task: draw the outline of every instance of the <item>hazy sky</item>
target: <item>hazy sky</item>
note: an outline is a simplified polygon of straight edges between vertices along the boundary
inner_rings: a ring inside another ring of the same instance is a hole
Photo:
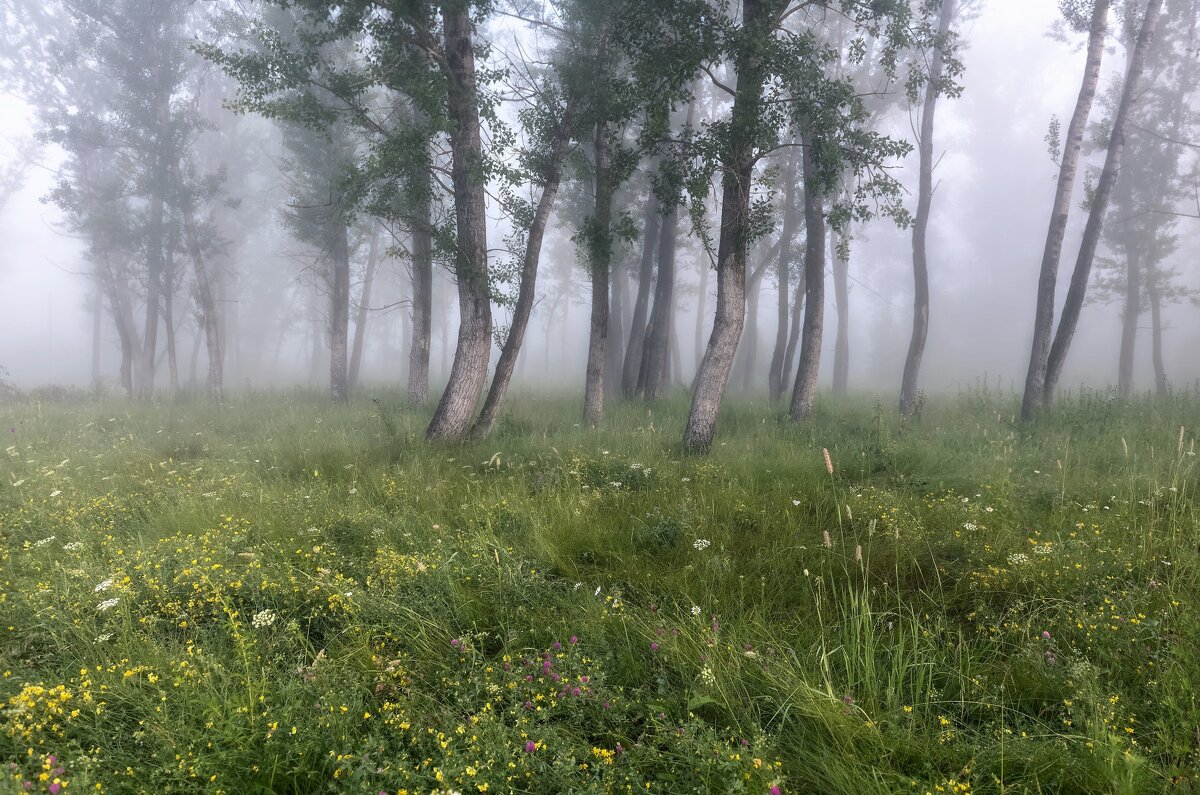
[[[965,92],[961,99],[943,102],[939,110],[936,148],[945,153],[939,165],[930,242],[930,268],[934,286],[931,333],[923,379],[931,389],[968,381],[986,372],[1007,382],[1023,375],[1031,330],[1034,291],[1056,173],[1043,141],[1051,114],[1069,118],[1082,69],[1080,42],[1064,44],[1046,36],[1058,12],[1054,0],[986,0],[982,13],[966,25]],[[0,362],[18,383],[86,383],[90,373],[91,318],[86,308],[88,286],[77,242],[58,231],[56,209],[39,202],[54,180],[50,170],[33,167],[23,190],[0,213]],[[898,383],[911,315],[911,259],[908,236],[877,225],[856,242],[852,267],[853,379],[860,384]],[[1115,381],[1115,343],[1120,332],[1117,309],[1087,306],[1064,383],[1084,378],[1101,382]],[[1200,345],[1200,326],[1194,309],[1172,312],[1168,373],[1178,380],[1198,375],[1188,348]],[[3,135],[13,138],[30,135],[29,110],[17,97],[0,97]],[[1077,248],[1078,222],[1064,252],[1060,294]],[[774,325],[774,298],[763,295],[761,326],[765,335]],[[115,368],[114,332],[105,316],[106,370]],[[833,357],[827,352],[822,369],[827,379]],[[529,333],[536,338],[546,328],[535,321]],[[915,161],[903,170],[906,183],[913,176]],[[49,151],[45,161],[52,166],[56,155]],[[12,151],[1,143],[0,158]],[[827,331],[827,351],[834,335]]]

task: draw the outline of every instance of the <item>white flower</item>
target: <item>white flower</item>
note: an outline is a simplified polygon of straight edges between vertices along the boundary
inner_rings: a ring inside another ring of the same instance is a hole
[[[56,536],[52,535],[48,537],[34,542],[34,546],[39,547],[45,546],[55,540]]]
[[[711,544],[710,540],[700,538],[702,539],[696,539],[693,543],[693,547],[698,551],[702,551],[709,547]]]
[[[110,589],[113,584],[113,580],[109,578],[97,584],[94,588],[94,593],[101,593]]]
[[[111,598],[100,603],[96,608],[98,612],[104,612],[116,606],[119,602],[119,598]]]
[[[691,615],[698,617],[701,615],[702,611],[701,607],[698,605],[694,605],[691,609]]]
[[[967,522],[963,524],[963,529],[970,531],[975,531],[978,529],[977,525],[971,522]]]
[[[1013,553],[1008,556],[1007,561],[1009,565],[1016,566],[1028,563],[1030,559],[1025,553]]]
[[[994,511],[994,507],[989,506],[985,508],[986,512],[990,513]]]
[[[622,482],[618,481],[611,481],[610,484],[613,487],[617,489],[621,488],[622,484]]]
[[[594,592],[594,596],[599,596],[602,590],[601,586],[597,586],[597,587]]]
[[[57,490],[52,491],[49,496],[52,497],[56,497],[62,494],[61,490],[55,489]]]
[[[96,638],[95,641],[97,644],[106,642],[112,639],[113,635],[112,633],[103,633]]]
[[[1052,545],[1048,543],[1045,545],[1038,545],[1033,548],[1033,553],[1041,555],[1047,555],[1052,553]]]
[[[682,483],[687,483],[691,481],[692,480],[688,477],[682,477],[681,480]]]
[[[80,550],[83,546],[81,541],[73,541],[63,546],[64,551],[72,552]]]
[[[252,618],[252,626],[256,629],[264,629],[272,625],[277,620],[277,615],[274,610],[267,609],[258,612]]]
[[[700,676],[702,680],[707,686],[711,686],[715,685],[716,679],[715,675],[710,667],[704,667],[701,671]]]

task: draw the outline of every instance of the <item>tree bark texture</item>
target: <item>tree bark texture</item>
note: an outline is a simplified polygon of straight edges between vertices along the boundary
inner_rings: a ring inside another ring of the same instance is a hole
[[[454,192],[457,233],[455,268],[459,299],[460,321],[456,348],[447,385],[426,431],[429,440],[458,441],[467,436],[481,390],[486,378],[492,343],[492,323],[486,235],[485,188],[482,173],[483,156],[470,7],[468,0],[445,0],[442,5],[444,36],[444,53],[448,74],[448,114],[451,124],[452,183]]]
[[[349,389],[357,388],[360,375],[365,346],[365,331],[369,319],[371,294],[373,283],[381,255],[380,248],[380,232],[377,223],[372,223],[367,262],[362,285],[359,297],[348,377]]]
[[[797,421],[807,419],[813,410],[823,334],[825,256],[826,240],[824,202],[817,176],[813,136],[807,131],[802,134],[805,187],[804,206],[806,237],[804,277],[805,299],[799,361],[790,407],[790,417]]]
[[[659,202],[651,185],[644,207],[644,216],[641,259],[638,274],[638,285],[632,313],[629,340],[626,347],[622,371],[622,393],[627,398],[631,398],[636,394],[643,357],[653,280],[654,255],[657,246],[661,221]]]
[[[587,425],[598,425],[603,419],[604,407],[607,334],[609,326],[610,268],[612,252],[611,219],[613,195],[612,172],[607,125],[603,122],[596,125],[594,140],[595,172],[595,203],[588,236],[589,265],[592,288],[588,356],[586,365],[583,422]]]
[[[717,301],[713,329],[697,377],[691,408],[683,436],[683,448],[689,453],[707,453],[711,447],[721,404],[744,323],[747,249],[750,232],[751,189],[755,159],[755,131],[761,111],[764,74],[759,45],[771,32],[771,19],[762,0],[744,0],[742,7],[743,40],[733,61],[737,76],[737,91],[732,108],[728,149],[724,155],[721,219],[717,264]]]

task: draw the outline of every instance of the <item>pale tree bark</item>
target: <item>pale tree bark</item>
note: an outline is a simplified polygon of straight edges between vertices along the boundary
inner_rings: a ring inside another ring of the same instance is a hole
[[[365,332],[369,317],[372,287],[381,255],[380,246],[380,230],[377,222],[372,221],[367,261],[358,303],[358,308],[348,374],[348,384],[350,389],[354,389],[358,386],[365,346]]]
[[[744,0],[742,6],[742,34],[747,38],[740,45],[734,61],[737,82],[730,123],[728,149],[723,156],[722,203],[717,262],[717,302],[712,334],[698,372],[691,408],[683,437],[683,448],[689,453],[707,453],[711,447],[718,415],[745,320],[746,257],[750,233],[750,206],[753,170],[756,158],[754,132],[759,125],[765,76],[758,43],[770,34],[771,20],[762,0]]]
[[[705,258],[701,258],[699,262],[699,279],[697,291],[697,298],[694,337],[694,348],[697,371],[694,377],[698,377],[698,370],[703,358],[705,350],[704,333],[707,304],[707,300],[709,296],[709,279],[712,268]]]
[[[172,223],[163,270],[163,319],[169,378],[169,394],[172,399],[178,398],[179,388],[179,372],[176,342],[176,326],[174,312],[174,300],[177,289],[177,271],[175,257],[178,246],[178,226]]]
[[[795,174],[787,173],[784,196],[783,219],[777,265],[778,288],[777,293],[777,320],[775,344],[768,374],[768,384],[770,399],[775,402],[782,397],[785,381],[785,357],[787,353],[789,318],[789,301],[791,297],[790,275],[792,258],[794,253],[793,242],[796,232],[798,217],[795,201]]]
[[[574,114],[569,108],[560,123],[560,132],[555,140],[552,153],[548,163],[541,194],[530,227],[527,231],[518,294],[508,335],[502,348],[485,402],[472,430],[472,435],[483,439],[492,433],[498,418],[521,350],[536,296],[536,284],[542,244],[560,185],[563,165],[570,143],[570,130],[573,126]]]
[[[486,236],[485,187],[480,173],[483,159],[470,4],[467,0],[446,0],[441,4],[445,37],[444,54],[447,66],[448,114],[451,124],[452,182],[454,191],[457,234],[455,269],[459,297],[460,321],[457,344],[448,382],[426,432],[429,440],[459,441],[467,435],[487,372],[492,342],[492,322]]]
[[[1130,239],[1125,251],[1126,261],[1126,277],[1124,303],[1122,317],[1122,332],[1118,360],[1118,393],[1121,398],[1127,400],[1132,397],[1134,384],[1134,359],[1136,344],[1137,327],[1140,316],[1141,304],[1141,252],[1139,246]]]
[[[101,387],[101,342],[103,311],[103,289],[97,278],[94,295],[92,301],[93,322],[92,335],[92,359],[91,382],[93,392],[99,394]]]
[[[604,381],[607,399],[615,399],[620,395],[625,345],[625,314],[624,287],[628,279],[628,267],[623,257],[615,257],[612,261],[610,284],[610,309],[608,323],[605,372]]]
[[[643,352],[643,361],[638,390],[639,395],[649,400],[657,400],[663,397],[669,387],[668,376],[670,348],[671,312],[675,282],[675,264],[679,221],[677,205],[673,204],[666,208],[661,220],[653,307],[647,329]]]
[[[329,236],[327,252],[329,273],[330,299],[329,317],[330,343],[330,394],[333,401],[344,402],[349,398],[348,377],[348,345],[350,278],[350,258],[347,226],[339,208],[331,208],[334,216],[329,219],[326,232]]]
[[[748,274],[747,283],[747,313],[746,324],[739,345],[738,358],[740,362],[735,360],[735,367],[740,367],[741,383],[742,390],[747,392],[753,389],[755,372],[757,368],[758,338],[758,319],[762,285],[766,271],[772,258],[768,253],[757,267]]]
[[[1142,24],[1113,121],[1104,165],[1097,183],[1079,253],[1068,290],[1060,321],[1048,356],[1042,397],[1043,403],[1048,403],[1052,398],[1063,369],[1066,357],[1078,323],[1095,254],[1103,228],[1104,217],[1119,170],[1125,141],[1125,127],[1131,108],[1137,97],[1138,87],[1148,52],[1152,44],[1163,0],[1148,0]]]
[[[824,202],[817,173],[813,137],[807,129],[801,135],[803,146],[803,169],[805,184],[804,208],[806,237],[804,277],[805,297],[802,334],[797,372],[790,407],[790,415],[793,420],[804,420],[810,416],[814,403],[823,335],[825,255],[826,242]]]
[[[135,373],[139,399],[148,400],[153,396],[156,365],[158,328],[160,321],[165,237],[165,199],[171,165],[170,146],[170,87],[160,87],[156,110],[157,118],[155,165],[150,187],[148,230],[146,241],[146,257],[147,271],[145,320],[143,331],[140,366]],[[164,75],[161,80],[170,79]]]
[[[933,142],[935,112],[944,71],[944,42],[949,33],[955,10],[955,0],[942,0],[939,16],[938,33],[924,95],[918,144],[919,154],[919,177],[917,210],[913,222],[912,248],[914,283],[914,302],[912,335],[903,373],[899,404],[899,412],[906,417],[912,414],[916,405],[919,375],[929,329],[930,294],[927,251],[927,235],[932,202]]]
[[[594,140],[595,174],[595,203],[588,236],[588,254],[592,293],[591,301],[589,345],[586,367],[583,420],[586,425],[597,425],[602,421],[604,410],[606,350],[609,321],[610,267],[612,250],[611,231],[611,216],[613,196],[612,171],[607,125],[602,122],[596,125]]]
[[[651,186],[644,207],[644,216],[641,259],[638,275],[638,286],[633,309],[629,340],[625,352],[622,373],[622,393],[627,398],[633,397],[637,389],[644,349],[653,279],[654,258],[658,240],[661,219],[659,202]]]
[[[1084,134],[1099,80],[1107,27],[1109,0],[1094,0],[1083,81],[1063,145],[1062,158],[1045,246],[1040,269],[1031,353],[1022,401],[1021,416],[1026,422],[1032,419],[1043,397],[1047,362],[1053,329],[1057,276]]]

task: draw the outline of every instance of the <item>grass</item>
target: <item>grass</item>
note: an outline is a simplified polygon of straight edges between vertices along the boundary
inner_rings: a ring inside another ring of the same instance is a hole
[[[1076,394],[1028,428],[1015,422],[1016,398],[980,388],[933,400],[909,423],[871,401],[824,402],[811,422],[796,426],[761,400],[729,405],[710,458],[682,458],[677,443],[687,403],[616,406],[600,431],[579,427],[577,400],[519,398],[492,441],[434,448],[419,441],[426,415],[405,410],[394,393],[336,408],[304,392],[242,396],[220,411],[201,402],[155,405],[26,402],[1,405],[0,548],[0,792],[512,792],[1129,793],[1194,790],[1200,783],[1197,467],[1192,430],[1200,426],[1200,395],[1122,404],[1103,393]]]

